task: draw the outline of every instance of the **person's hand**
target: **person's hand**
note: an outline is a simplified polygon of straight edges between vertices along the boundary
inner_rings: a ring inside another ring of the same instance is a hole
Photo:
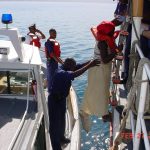
[[[127,36],[129,33],[127,31],[121,30],[120,33],[122,35]]]
[[[99,66],[100,64],[100,60],[96,59],[94,59],[90,61],[90,67]]]
[[[130,16],[126,16],[126,22],[131,22],[131,17]]]
[[[121,15],[117,15],[116,18],[118,21],[123,22],[126,20],[126,17]]]
[[[36,32],[42,33],[41,32],[39,29],[36,29]]]

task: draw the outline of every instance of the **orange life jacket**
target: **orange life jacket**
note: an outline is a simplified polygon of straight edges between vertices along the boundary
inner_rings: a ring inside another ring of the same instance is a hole
[[[57,56],[55,57],[60,57],[61,51],[60,50],[60,46],[58,42],[54,39],[47,39],[50,40],[46,42],[50,42],[49,41],[53,43],[53,51],[52,52]],[[48,57],[52,58],[53,54],[48,52],[48,50],[46,46],[45,48],[45,53],[47,58],[50,58]]]
[[[38,47],[39,49],[41,47],[40,38],[35,34],[29,33],[28,35],[33,39],[30,41],[30,45],[33,45],[34,42],[34,46]]]

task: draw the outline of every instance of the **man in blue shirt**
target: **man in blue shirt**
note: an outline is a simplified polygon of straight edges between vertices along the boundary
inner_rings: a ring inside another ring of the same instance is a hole
[[[56,42],[57,33],[55,29],[50,29],[49,32],[50,36],[45,43],[45,52],[47,60],[46,65],[47,63],[47,76],[48,88],[48,92],[50,92],[50,88],[52,83],[52,78],[56,69],[58,68],[58,63],[63,64],[63,62],[60,57],[61,54],[60,45],[58,42],[57,40]]]
[[[75,78],[79,76],[85,72],[85,71],[91,67],[98,65],[100,62],[97,60],[92,60],[87,62],[80,65],[76,65],[76,61],[72,58],[67,58],[62,66],[56,70],[54,76],[53,75],[52,85],[50,90],[50,94],[48,97],[49,118],[50,124],[50,136],[53,149],[54,150],[62,150],[61,147],[61,143],[64,144],[66,144],[70,142],[70,140],[65,138],[64,134],[65,130],[65,123],[66,103],[66,97],[68,96],[72,81]]]

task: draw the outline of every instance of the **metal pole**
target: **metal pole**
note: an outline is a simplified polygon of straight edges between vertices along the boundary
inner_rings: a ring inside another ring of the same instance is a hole
[[[141,119],[141,123],[144,136],[144,141],[146,150],[150,150],[150,146],[148,138],[148,136],[145,124],[143,117],[141,118],[139,119]]]
[[[135,126],[135,123],[132,111],[130,109],[130,118],[132,130],[133,142],[134,144],[135,140],[135,128],[134,130]]]
[[[148,83],[147,82],[143,82],[142,84],[141,82],[141,88],[139,102],[138,113],[136,127],[135,137],[135,141],[133,146],[133,150],[137,150],[139,149],[140,139],[140,138],[142,138],[137,135],[141,134],[141,127],[142,127],[141,123],[140,118],[143,118],[144,111],[146,98],[146,95]],[[147,80],[147,77],[145,69],[143,68],[142,80]]]

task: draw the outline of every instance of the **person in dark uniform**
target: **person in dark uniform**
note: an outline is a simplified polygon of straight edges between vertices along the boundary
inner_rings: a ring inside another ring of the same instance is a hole
[[[61,53],[60,46],[58,42],[56,40],[57,33],[55,29],[50,29],[49,32],[50,36],[45,43],[45,52],[47,60],[47,76],[48,88],[48,92],[50,92],[50,90],[52,79],[53,76],[55,71],[58,67],[58,63],[64,64],[63,63],[63,62],[60,58]]]
[[[66,97],[68,96],[72,81],[75,78],[79,76],[85,72],[85,71],[91,67],[98,65],[100,62],[97,60],[92,60],[82,64],[76,65],[76,61],[72,58],[67,58],[62,66],[56,70],[54,75],[53,77],[52,84],[48,98],[49,117],[50,125],[49,129],[50,131],[50,136],[53,149],[54,150],[62,150],[61,148],[61,144],[65,144],[70,143],[70,139],[68,139],[64,136],[65,128],[65,123],[66,103]]]

